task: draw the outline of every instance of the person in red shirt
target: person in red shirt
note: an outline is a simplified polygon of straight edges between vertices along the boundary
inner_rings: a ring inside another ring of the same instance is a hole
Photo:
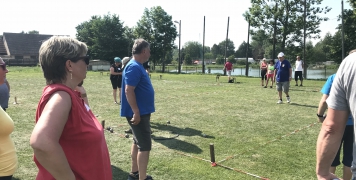
[[[225,71],[225,69],[228,76],[228,82],[231,83],[232,83],[231,78],[231,71],[233,71],[233,65],[228,59],[226,63],[225,63],[223,71]]]
[[[47,85],[44,89],[36,113],[36,123],[30,139],[30,144],[34,151],[34,161],[39,170],[37,174],[36,180],[53,180],[57,179],[76,180],[113,180],[110,159],[103,128],[94,115],[88,106],[81,97],[81,93],[74,90],[86,77],[86,72],[89,61],[89,56],[86,56],[87,50],[87,45],[73,38],[67,37],[54,36],[42,43],[39,52],[39,59]]]

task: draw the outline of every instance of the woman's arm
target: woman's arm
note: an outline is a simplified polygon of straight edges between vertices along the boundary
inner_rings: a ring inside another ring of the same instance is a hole
[[[75,180],[75,176],[70,167],[61,145],[59,144],[59,140],[62,134],[62,132],[67,121],[69,113],[71,109],[71,99],[70,95],[66,92],[62,91],[58,91],[52,95],[44,108],[42,113],[36,124],[31,136],[30,140],[30,144],[34,151],[34,155],[39,162],[55,179],[60,180]]]
[[[120,73],[115,72],[113,67],[110,67],[110,74],[113,75],[119,75]]]
[[[326,100],[328,97],[328,95],[324,94],[323,95],[319,103],[318,110],[317,109],[317,114],[323,116],[328,106],[327,105]],[[318,121],[321,122],[325,121],[324,120],[324,117],[318,117]]]

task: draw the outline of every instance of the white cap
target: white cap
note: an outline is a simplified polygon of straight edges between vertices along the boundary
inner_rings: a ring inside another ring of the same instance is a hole
[[[284,57],[284,53],[282,52],[280,52],[277,57]]]
[[[265,58],[261,59],[264,61],[267,59]]]

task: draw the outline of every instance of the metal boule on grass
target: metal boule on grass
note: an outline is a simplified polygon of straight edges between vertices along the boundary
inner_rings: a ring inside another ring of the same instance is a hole
[[[170,121],[167,121],[167,124],[170,124]]]
[[[111,128],[110,131],[112,133],[115,131]]]
[[[129,138],[129,135],[127,134],[125,134],[125,138]]]
[[[202,133],[202,136],[205,137],[206,137],[206,134]]]

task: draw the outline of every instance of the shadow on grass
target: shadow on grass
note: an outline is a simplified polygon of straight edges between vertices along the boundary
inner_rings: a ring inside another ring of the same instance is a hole
[[[20,180],[22,179],[18,178],[12,177],[12,180]]]
[[[112,171],[113,180],[118,180],[127,179],[127,178],[129,174],[130,173],[126,172],[119,168],[115,166],[111,165]]]
[[[185,136],[200,136],[206,138],[216,138],[213,136],[211,136],[203,134],[202,131],[194,129],[188,127],[183,129],[184,128],[179,128],[171,125],[169,124],[163,124],[151,122],[151,128],[158,129],[162,131],[168,131],[172,133],[173,134],[177,134]]]
[[[318,108],[318,106],[307,105],[303,104],[293,103],[293,102],[289,105],[301,106],[313,108]]]
[[[197,146],[194,144],[188,143],[184,141],[182,141],[178,139],[171,139],[167,141],[158,140],[152,139],[156,142],[160,143],[170,149],[171,149],[184,152],[191,153],[195,153],[197,154],[202,153],[202,149],[201,149]]]
[[[190,128],[180,128],[167,124],[151,123],[151,128],[156,129],[160,131],[167,131],[173,134],[177,134],[185,136],[200,136],[203,138],[216,138],[213,136],[211,136],[203,134],[202,131]],[[153,138],[154,141],[160,143],[168,148],[173,149],[179,151],[191,153],[200,153],[203,151],[199,147],[194,144],[183,141],[178,139],[172,138],[168,140],[157,139]],[[153,137],[154,135],[156,133],[153,133]]]

